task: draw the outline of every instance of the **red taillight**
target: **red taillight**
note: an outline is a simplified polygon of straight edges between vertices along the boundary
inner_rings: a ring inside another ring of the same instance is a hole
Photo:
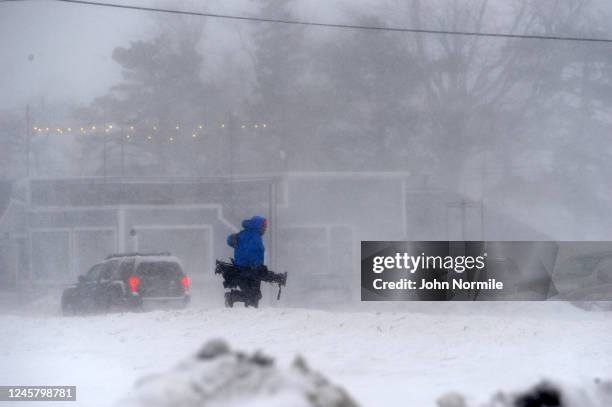
[[[131,292],[133,293],[137,293],[139,282],[139,278],[136,276],[130,276],[128,279],[128,284]]]
[[[181,282],[185,291],[187,291],[189,288],[190,282],[188,276],[184,276],[181,278]]]

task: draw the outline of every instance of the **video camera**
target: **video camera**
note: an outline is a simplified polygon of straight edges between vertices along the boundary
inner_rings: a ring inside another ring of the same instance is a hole
[[[282,287],[286,285],[287,276],[287,272],[282,273],[278,273],[271,271],[264,265],[257,268],[243,268],[231,263],[216,260],[215,274],[221,274],[224,280],[223,282],[224,288],[230,289],[239,287],[240,281],[249,280],[257,280],[274,284],[278,284],[279,290],[277,297],[278,301],[280,298]]]

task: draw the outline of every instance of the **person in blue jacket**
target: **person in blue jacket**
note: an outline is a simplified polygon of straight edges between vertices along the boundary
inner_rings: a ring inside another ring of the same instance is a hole
[[[234,248],[234,265],[238,267],[240,271],[239,286],[240,290],[232,290],[225,294],[226,304],[231,307],[234,302],[244,302],[246,307],[250,305],[257,307],[259,301],[262,297],[260,288],[261,280],[256,276],[265,268],[264,261],[265,249],[262,238],[266,231],[268,222],[263,216],[253,216],[252,218],[244,220],[242,223],[243,230],[236,234],[230,234],[227,238],[227,242],[230,247]]]
[[[262,237],[266,231],[268,222],[263,216],[253,216],[252,218],[244,220],[242,223],[243,230],[237,234],[230,234],[227,239],[228,245],[234,248],[234,262],[238,267],[253,269],[262,266],[264,262],[265,249]]]

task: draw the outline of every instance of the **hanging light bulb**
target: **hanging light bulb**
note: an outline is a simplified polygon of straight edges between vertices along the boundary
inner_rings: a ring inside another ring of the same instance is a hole
[[[71,127],[68,127],[67,130],[69,132],[71,132]]]
[[[181,127],[177,124],[175,128],[177,130],[181,129],[179,128]]]
[[[258,128],[259,126],[260,125],[256,124],[255,123],[254,128]]]
[[[244,129],[247,127],[244,123],[241,127]]]
[[[171,136],[169,139],[170,142],[173,142],[174,140],[173,136],[172,138]]]
[[[129,129],[133,131],[134,130],[134,126],[132,125],[128,127],[130,128]]]
[[[225,128],[225,124],[223,122],[220,127],[223,128]]]
[[[201,124],[197,126],[199,127],[197,128],[202,129],[203,127],[203,125]]]
[[[193,135],[192,133],[192,138],[196,138],[197,136],[197,135],[195,132]]]
[[[153,126],[153,130],[156,131],[157,130],[157,126]]]
[[[147,137],[148,140],[151,140],[152,138],[151,134],[150,136],[149,134]]]
[[[262,123],[262,127],[265,128],[268,126],[264,123],[263,125]]]

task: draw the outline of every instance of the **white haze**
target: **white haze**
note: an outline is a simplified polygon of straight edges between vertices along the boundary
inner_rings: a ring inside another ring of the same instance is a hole
[[[525,39],[481,38],[282,25],[116,9],[46,1],[0,2],[0,367],[0,385],[78,385],[80,402],[101,407],[128,394],[135,380],[167,370],[214,336],[225,337],[240,350],[262,349],[285,363],[300,353],[365,406],[388,405],[433,406],[439,394],[456,389],[479,403],[497,390],[524,388],[545,377],[580,387],[611,372],[610,315],[585,311],[566,302],[458,303],[360,303],[359,240],[612,240],[612,135],[612,44]],[[225,14],[334,23],[524,34],[612,38],[612,4],[606,0],[419,1],[233,0],[199,1],[113,0],[118,3]],[[185,310],[61,317],[61,290],[120,245],[99,243],[123,227],[123,250],[167,250],[180,257],[192,281],[192,304]],[[269,216],[273,192],[279,208],[265,241],[268,255],[276,253],[276,270],[290,273],[279,303],[276,288],[264,286],[261,309],[223,309],[223,283],[213,273],[214,259],[232,256],[224,237],[255,213]],[[58,182],[34,197],[41,205],[25,216],[28,182]],[[15,275],[2,255],[32,249],[30,271],[23,257]],[[158,195],[138,194],[139,185],[163,180],[171,186]],[[123,202],[105,208],[107,183],[126,193]],[[65,211],[63,198],[70,194],[101,210],[89,213],[77,204]],[[191,205],[195,195],[216,199]],[[86,235],[93,227],[102,224],[100,235]],[[106,139],[103,131],[110,123],[114,126]],[[272,247],[271,232],[276,231],[277,247]]]
[[[25,105],[29,105],[32,125],[66,126],[75,123],[130,122],[136,114],[145,122],[167,113],[164,125],[171,130],[174,119],[193,124],[203,115],[212,122],[270,122],[270,131],[254,137],[236,138],[231,158],[224,139],[205,141],[199,150],[184,142],[172,151],[136,144],[126,146],[127,165],[122,175],[119,169],[118,145],[111,146],[107,176],[197,177],[324,172],[410,174],[410,188],[429,187],[448,194],[445,200],[471,199],[486,206],[486,225],[461,232],[430,227],[444,215],[422,202],[409,207],[409,222],[384,215],[394,205],[380,200],[386,182],[297,185],[293,209],[332,224],[342,224],[347,216],[357,223],[354,239],[422,239],[467,238],[516,239],[543,238],[575,240],[610,238],[612,227],[609,211],[612,150],[607,129],[610,123],[612,55],[609,44],[442,36],[291,26],[172,15],[59,3],[31,1],[0,4],[0,77],[3,138],[2,170],[12,182],[26,174],[23,151]],[[208,12],[350,24],[568,36],[609,37],[609,3],[593,1],[453,1],[432,2],[223,1],[154,1],[125,3]],[[103,171],[100,147],[84,139],[34,136],[30,176],[39,177],[100,177]],[[139,89],[147,79],[137,74],[126,82],[114,53],[139,41],[150,44],[162,36],[174,51],[185,42],[193,53],[163,69],[177,85],[167,81],[153,99],[112,89],[116,84]],[[225,214],[236,225],[255,210],[246,205]],[[371,205],[380,205],[378,218],[358,218]],[[309,259],[297,258],[286,268],[307,269]],[[292,223],[291,217],[280,215],[278,227]],[[305,252],[316,253],[317,248],[304,247]],[[371,188],[367,203],[362,192]],[[191,66],[191,57],[202,59]]]

